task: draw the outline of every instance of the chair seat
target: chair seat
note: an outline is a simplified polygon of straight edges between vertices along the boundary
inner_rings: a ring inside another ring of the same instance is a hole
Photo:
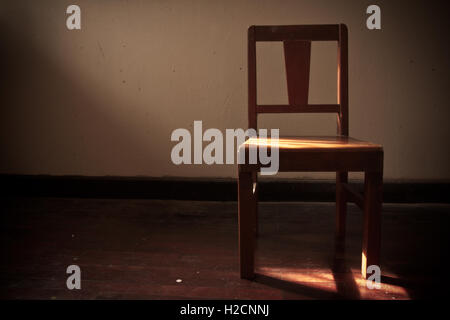
[[[382,146],[374,143],[359,140],[345,136],[302,136],[298,137],[280,137],[278,141],[278,145],[280,152],[287,151],[298,151],[302,152],[311,151],[343,151],[347,150],[352,151],[373,151],[382,150]],[[265,146],[270,148],[272,142],[272,138],[263,138],[255,137],[247,140],[241,147],[248,147]]]
[[[342,170],[349,171],[382,170],[382,165],[383,149],[381,145],[359,140],[345,136],[301,136],[299,137],[280,137],[278,140],[280,171],[338,171]],[[258,159],[256,164],[249,164],[249,149],[253,147],[259,147],[264,146],[271,150],[271,143],[276,143],[270,138],[264,138],[254,137],[247,140],[240,146],[239,151],[244,151],[246,160],[245,164],[240,164],[241,170],[253,170],[257,167],[264,167],[259,162],[259,154],[257,155]]]

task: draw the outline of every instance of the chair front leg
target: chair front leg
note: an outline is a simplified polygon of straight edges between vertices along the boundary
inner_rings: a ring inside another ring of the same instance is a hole
[[[363,278],[367,278],[367,268],[371,265],[375,265],[379,266],[380,262],[380,244],[381,222],[382,198],[382,172],[365,172],[365,179],[364,210],[363,241],[362,250],[362,262],[361,269]]]
[[[240,276],[244,279],[250,279],[254,278],[254,262],[256,235],[256,206],[257,208],[256,198],[253,192],[253,181],[252,172],[243,172],[239,171],[238,186],[238,199],[239,221],[239,244],[240,266]]]
[[[258,192],[259,188],[258,181],[258,173],[259,172],[255,171],[253,172],[252,173],[252,188],[254,196],[254,201],[256,202],[255,207],[255,236],[257,237],[259,233],[258,213],[258,204],[257,206],[258,198]]]

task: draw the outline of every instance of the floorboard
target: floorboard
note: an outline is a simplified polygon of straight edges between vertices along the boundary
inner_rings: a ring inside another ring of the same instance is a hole
[[[383,209],[382,240],[382,289],[368,289],[359,272],[361,255],[362,215],[356,207],[349,205],[349,211],[345,251],[334,246],[334,203],[260,203],[260,231],[256,256],[257,276],[255,281],[240,280],[238,274],[237,229],[237,204],[233,202],[207,202],[154,200],[50,198],[3,198],[1,216],[0,298],[5,299],[390,299],[415,299],[447,296],[444,261],[448,261],[449,240],[450,205],[436,204],[385,204]],[[66,267],[73,263],[81,267],[82,290],[67,290],[66,285]]]

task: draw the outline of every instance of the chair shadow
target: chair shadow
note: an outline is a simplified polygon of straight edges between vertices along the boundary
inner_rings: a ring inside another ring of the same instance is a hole
[[[352,271],[345,258],[345,247],[340,245],[336,245],[335,248],[336,248],[334,256],[330,267],[335,283],[337,292],[340,298],[345,299],[361,299],[360,291],[353,275]]]
[[[263,274],[259,273],[255,273],[255,277],[254,281],[261,284],[265,285],[284,291],[299,295],[306,298],[319,299],[335,299],[339,298],[338,293],[325,290],[297,283],[284,280]]]
[[[351,269],[346,259],[346,251],[345,240],[340,240],[335,238],[334,245],[334,255],[330,266],[336,286],[336,289],[340,297],[347,299],[361,299],[360,291],[359,290],[358,285],[355,280]]]
[[[302,284],[297,282],[288,281],[261,273],[256,273],[254,281],[277,289],[299,295],[306,298],[317,299],[361,299],[360,291],[350,268],[345,259],[345,244],[336,242],[334,256],[330,264],[330,269],[333,277],[336,290],[332,291]]]

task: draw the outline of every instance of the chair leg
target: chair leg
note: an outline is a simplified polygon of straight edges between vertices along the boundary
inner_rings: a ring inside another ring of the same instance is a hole
[[[256,236],[256,199],[253,193],[253,181],[251,172],[239,172],[238,185],[238,199],[239,221],[239,244],[240,266],[240,276],[244,279],[250,279],[254,278],[254,260]]]
[[[258,198],[258,188],[259,190],[258,181],[258,175],[257,171],[254,171],[252,174],[252,180],[253,182],[252,189],[254,192],[254,198],[256,202],[255,210],[255,236],[258,236],[259,232],[258,213],[258,208],[257,204]]]
[[[348,172],[337,172],[336,175],[336,231],[335,233],[336,237],[336,241],[343,242],[345,238],[346,222],[347,204],[347,200],[345,191],[343,187],[342,188],[342,183],[348,183]]]
[[[379,266],[380,260],[380,244],[381,222],[382,196],[382,172],[365,172],[365,179],[364,210],[363,241],[362,250],[362,262],[361,269],[363,278],[367,278],[367,267],[371,265],[375,265]]]

